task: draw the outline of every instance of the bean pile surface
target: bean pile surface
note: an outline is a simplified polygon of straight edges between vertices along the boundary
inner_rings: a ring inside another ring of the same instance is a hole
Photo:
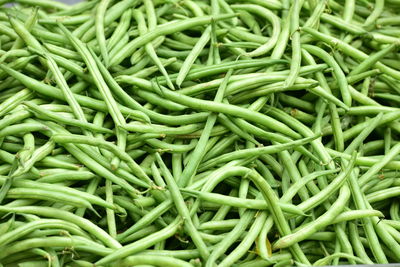
[[[400,142],[400,53],[400,0],[357,1],[353,0],[208,0],[93,0],[70,6],[51,0],[0,1],[0,266],[241,266],[294,266],[389,263],[400,262]]]

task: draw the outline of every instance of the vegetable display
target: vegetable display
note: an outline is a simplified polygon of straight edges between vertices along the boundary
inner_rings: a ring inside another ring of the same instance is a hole
[[[400,263],[400,108],[400,0],[356,0],[91,0],[69,6],[53,0],[0,0],[0,266],[234,266],[295,266],[394,263]]]

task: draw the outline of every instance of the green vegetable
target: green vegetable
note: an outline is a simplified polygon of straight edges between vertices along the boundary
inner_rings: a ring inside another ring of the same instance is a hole
[[[182,0],[159,0],[86,1],[70,6],[51,0],[0,0],[0,181],[0,266],[227,266],[293,266],[400,263],[400,183],[397,176],[400,165],[400,65],[398,59],[400,12],[398,0],[328,0]]]

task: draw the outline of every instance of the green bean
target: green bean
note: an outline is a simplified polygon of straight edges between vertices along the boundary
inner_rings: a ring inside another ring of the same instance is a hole
[[[356,164],[361,166],[365,166],[370,167],[374,165],[375,164],[379,163],[381,159],[376,159],[368,157],[358,157],[356,160]],[[333,157],[341,157],[349,161],[350,157],[348,154],[341,153],[328,148],[327,149],[328,153]],[[398,161],[392,160],[394,161],[388,162],[385,166],[385,168],[389,169],[396,170],[399,168],[400,164],[400,162]]]
[[[38,18],[38,7],[37,7],[33,9],[33,11],[28,18],[25,23],[25,27],[26,27],[28,31],[30,31],[36,22]],[[22,47],[23,45],[23,41],[20,36],[19,38],[16,39],[11,49],[17,49]]]
[[[191,124],[183,126],[177,127],[167,127],[163,125],[157,125],[155,124],[147,125],[140,123],[131,122],[129,123],[124,125],[123,128],[129,131],[131,131],[143,133],[155,133],[165,135],[179,135],[190,134],[202,128],[202,124]]]
[[[223,205],[224,203],[228,203],[234,207],[252,209],[263,210],[268,209],[267,205],[264,200],[243,199],[241,198],[230,197],[218,194],[191,190],[187,189],[181,189],[182,192],[192,195],[196,196],[200,199],[206,201]],[[305,215],[301,211],[294,206],[290,204],[279,203],[283,211],[288,213],[300,215]]]
[[[62,157],[59,159],[55,157],[49,155],[44,158],[38,162],[37,163],[38,166],[51,167],[62,168],[74,170],[80,169],[81,165],[76,160],[69,157]],[[51,153],[55,150],[52,150],[48,153]]]
[[[159,241],[168,238],[174,234],[179,226],[180,226],[180,222],[181,218],[177,217],[173,222],[163,229],[137,241],[116,250],[105,257],[96,262],[96,265],[100,265],[108,263],[114,260],[120,259],[138,252],[142,251],[151,246],[155,244]]]
[[[329,54],[323,50],[317,47],[308,45],[303,45],[304,48],[309,52],[321,58],[330,66],[331,66],[336,77],[341,93],[343,101],[348,107],[351,107],[351,96],[348,89],[348,86],[346,78],[343,72],[339,66]]]
[[[67,4],[63,3],[55,2],[47,0],[40,0],[36,2],[32,0],[19,0],[15,2],[29,5],[38,6],[46,8],[53,8],[63,10],[67,10],[70,8]],[[2,0],[2,4],[6,2],[8,2],[8,0]]]
[[[10,67],[18,70],[18,69],[22,69],[26,68],[26,67],[29,63],[31,61],[37,57],[35,56],[30,56],[26,57],[23,57],[19,58],[13,62],[9,63],[9,65]],[[7,75],[6,74],[8,73],[3,70],[0,73],[0,77],[1,79],[5,79]]]
[[[23,104],[31,111],[35,114],[40,118],[51,119],[49,120],[56,121],[60,121],[68,125],[71,125],[81,127],[90,130],[92,130],[105,133],[113,133],[110,130],[102,127],[99,127],[90,123],[81,121],[79,120],[72,119],[68,119],[55,113],[48,110],[46,110],[37,105],[32,102],[24,102]]]
[[[274,128],[278,130],[279,129],[282,133],[287,134],[293,137],[298,137],[298,134],[294,132],[289,128],[278,122],[273,120],[269,117],[262,114],[250,111],[236,106],[219,103],[211,103],[210,101],[202,100],[194,100],[194,99],[165,89],[162,91],[163,95],[169,99],[192,108],[207,109],[205,110],[216,112],[220,112],[226,114],[233,115],[237,116],[263,124],[268,127],[267,125],[274,124]]]
[[[111,50],[109,54],[110,54],[109,56],[111,59],[114,55],[116,50],[117,51],[118,51],[123,47],[129,42],[129,37],[128,35],[124,35],[118,42],[114,47],[114,50]],[[139,59],[131,60],[134,62],[141,59],[145,56],[144,53],[141,53],[139,57]],[[96,47],[92,46],[92,49]],[[132,59],[134,56],[133,54]],[[116,68],[118,67],[113,67]],[[140,51],[142,51],[141,49]]]
[[[184,106],[168,100],[164,99],[157,95],[151,92],[143,90],[135,90],[138,96],[146,100],[150,103],[153,103],[157,105],[161,106],[170,110],[177,111],[181,111],[186,109],[186,107]],[[138,75],[134,75],[137,77],[138,77]]]
[[[243,11],[238,11],[239,15],[241,21],[256,34],[262,36],[261,29],[258,23],[255,19],[249,12],[242,10]],[[256,46],[255,48],[257,48]]]
[[[354,152],[351,157],[349,165],[345,171],[344,170],[328,185],[318,193],[305,201],[298,205],[298,209],[299,208],[305,212],[319,204],[323,202],[324,200],[328,199],[330,195],[340,188],[344,184],[345,180],[349,175],[356,161],[356,155]]]
[[[300,0],[293,3],[290,9],[289,14],[289,21],[286,22],[290,24],[289,33],[291,37],[292,43],[292,57],[290,65],[290,72],[285,82],[284,87],[289,87],[293,85],[296,78],[299,72],[301,61],[300,33],[299,32],[299,18],[301,9],[304,1]]]
[[[197,142],[191,142],[191,144],[185,145],[181,145],[171,144],[155,139],[147,139],[145,142],[150,145],[156,147],[161,150],[166,152],[177,153],[182,153],[187,152],[191,150],[195,147]]]
[[[253,134],[258,138],[269,141],[272,140],[277,142],[282,143],[290,142],[292,140],[279,134],[277,134],[265,131],[257,126],[253,125],[242,119],[237,118],[233,118],[233,121],[239,126],[245,129],[250,133]],[[294,149],[312,158],[314,161],[319,162],[319,160],[311,153],[302,146],[295,146]]]
[[[96,60],[100,70],[109,84],[114,93],[120,98],[124,100],[124,102],[132,108],[137,109],[142,113],[147,115],[152,119],[171,125],[181,125],[181,123],[186,123],[190,122],[191,123],[203,121],[205,120],[205,114],[197,113],[199,114],[173,116],[161,114],[147,109],[142,106],[128,95],[118,84],[112,77],[110,73],[106,69],[95,57],[94,59]],[[150,122],[150,119],[145,120]]]
[[[50,55],[46,54],[44,54],[47,61],[50,69],[51,69],[60,88],[61,88],[65,98],[72,109],[77,119],[83,122],[87,122],[87,121],[79,104],[74,97],[61,72],[55,62],[51,57]],[[90,136],[90,135],[87,131],[86,134]]]
[[[361,115],[363,114],[374,115],[378,113],[385,113],[390,112],[394,112],[398,109],[395,108],[383,106],[371,106],[365,105],[367,106],[354,107],[350,108],[346,113],[352,115]],[[339,109],[339,113],[343,113],[343,111]]]
[[[13,76],[20,81],[25,84],[28,88],[39,92],[43,94],[57,99],[63,100],[65,99],[61,92],[56,88],[49,85],[43,84],[31,78],[8,67],[2,64],[0,66],[2,70]],[[92,98],[77,94],[73,94],[79,104],[86,107],[93,108],[100,111],[107,111],[107,105],[102,101],[97,100]],[[142,113],[138,115],[137,111],[132,110],[122,106],[119,106],[120,110],[125,114],[133,117],[137,117],[137,115],[141,116]]]
[[[109,60],[106,45],[106,40],[104,34],[104,16],[106,12],[107,6],[109,5],[110,1],[111,0],[104,0],[97,6],[95,19],[96,35],[97,41],[100,48],[101,53],[103,60],[105,63],[105,65],[108,65]]]
[[[29,159],[21,164],[11,175],[13,177],[15,177],[23,174],[29,171],[37,161],[39,161],[45,158],[53,150],[55,145],[54,142],[50,141],[45,144],[39,148],[34,151]]]
[[[98,163],[92,158],[88,157],[86,153],[91,151],[81,146],[78,147],[74,145],[70,144],[64,144],[63,146],[78,160],[84,164],[90,169],[100,176],[104,177],[111,180],[115,183],[120,185],[129,192],[136,195],[137,190],[127,183],[127,181],[115,175],[104,167]],[[53,132],[58,133],[65,133],[65,130],[57,126],[59,125],[45,123]],[[94,158],[98,158],[99,156],[97,152]],[[85,153],[80,150],[83,149]]]
[[[29,233],[41,228],[52,228],[65,229],[74,234],[82,236],[88,238],[89,236],[78,227],[71,223],[63,220],[53,219],[42,219],[34,221],[25,224],[1,236],[1,242],[5,245],[19,239],[25,235],[29,234]]]
[[[146,226],[157,219],[158,216],[160,216],[168,210],[172,204],[172,200],[166,200],[161,203],[156,207],[142,217],[137,223],[133,225],[123,233],[122,233],[117,236],[117,240],[124,241],[127,237],[128,236],[134,233],[140,229],[141,227],[145,227]]]
[[[104,25],[106,25],[107,26],[120,17],[123,12],[128,9],[131,8],[135,7],[138,3],[138,1],[129,1],[125,0],[119,2],[112,6],[107,11],[105,15],[104,21]],[[96,36],[96,34],[95,27],[92,26],[96,23],[95,22],[94,20],[89,20],[83,24],[78,28],[74,30],[73,34],[78,38],[82,37],[82,42],[87,42]]]
[[[322,266],[329,262],[336,257],[346,257],[346,258],[354,260],[354,261],[363,264],[367,264],[365,263],[367,262],[362,259],[352,255],[344,253],[337,253],[330,255],[325,257],[325,258],[319,260],[314,263],[315,266]]]
[[[349,225],[350,229],[349,229],[351,241],[355,251],[358,255],[359,257],[364,259],[365,260],[370,263],[372,263],[371,259],[370,259],[365,250],[362,243],[361,244],[360,238],[358,233],[356,224],[352,223]]]
[[[72,236],[68,237],[57,237],[35,238],[27,239],[20,243],[11,245],[1,252],[0,258],[10,257],[8,256],[31,248],[38,247],[66,247],[74,245],[77,250],[87,251],[92,253],[96,253],[98,255],[104,255],[110,252],[110,250],[96,243],[85,238],[79,237]]]
[[[24,89],[20,91],[7,99],[0,104],[0,110],[1,108],[0,115],[1,116],[2,116],[6,114],[15,108],[19,105],[24,101],[29,100],[33,97],[33,93],[31,90],[27,89]]]
[[[241,3],[230,0],[114,1],[98,0],[71,6],[40,0],[35,8],[32,0],[18,0],[11,9],[8,0],[0,0],[0,51],[0,160],[0,202],[0,231],[4,245],[0,257],[3,265],[93,265],[274,266],[322,264],[390,263],[400,261],[400,229],[397,198],[400,185],[397,179],[400,162],[397,135],[400,131],[398,102],[400,66],[396,61],[400,20],[396,16],[398,0],[355,1],[351,0],[264,1],[252,0]]]
[[[164,178],[166,181],[172,199],[181,217],[185,219],[185,226],[194,243],[199,250],[200,254],[203,259],[207,259],[209,255],[207,248],[204,242],[200,236],[191,219],[190,218],[189,210],[184,203],[183,197],[179,191],[179,188],[172,176],[169,172],[163,161],[158,153],[156,155],[157,162],[162,170],[164,170]]]
[[[164,76],[167,82],[168,87],[173,90],[175,89],[170,79],[168,74],[159,58],[158,58],[154,49],[154,48],[151,43],[146,43],[145,48],[146,52],[156,65]],[[148,31],[147,27],[146,27],[143,15],[140,11],[134,9],[133,13],[134,17],[138,23],[138,28],[141,35],[145,35]],[[145,1],[146,11],[147,16],[151,17],[152,18],[154,14],[154,8],[151,2],[152,1]],[[151,26],[149,22],[149,31],[153,30],[156,26],[156,21],[154,21]]]
[[[290,254],[280,253],[276,253],[274,256],[274,254],[270,257],[267,259],[261,259],[251,260],[240,264],[239,266],[244,267],[264,266],[270,266],[275,264],[273,263],[283,262],[286,264],[292,264],[291,256]]]
[[[122,266],[132,266],[132,264],[137,265],[146,264],[150,264],[156,266],[171,266],[188,267],[193,266],[193,265],[182,260],[171,257],[164,256],[158,255],[138,255],[136,256],[131,256],[124,260],[122,264]]]
[[[374,216],[382,217],[384,216],[382,213],[382,212],[375,210],[371,210],[367,209],[369,210],[358,210],[348,211],[344,212],[336,217],[333,222],[333,223],[337,223],[345,221],[352,220],[365,217]]]
[[[253,85],[248,85],[248,80],[244,79],[240,81],[235,81],[230,84],[228,88],[227,94],[233,94],[238,93],[245,90],[251,89],[257,86],[258,85],[264,85],[266,81],[267,82],[274,82],[281,81],[285,79],[285,76],[277,75],[276,76],[269,74],[267,79],[267,76],[251,77],[253,81]],[[312,87],[311,85],[310,90]]]
[[[259,87],[249,92],[250,91],[244,91],[239,93],[232,98],[231,102],[237,104],[235,103],[240,103],[252,98],[257,97],[264,96],[268,94],[276,93],[285,91],[289,91],[294,90],[294,91],[308,89],[317,85],[318,84],[312,83],[310,82],[312,81],[303,82],[305,83],[296,84],[290,87],[285,88],[283,87],[284,83],[285,82],[278,82]],[[284,97],[281,98],[284,99]]]
[[[256,213],[253,211],[246,211],[242,216],[240,223],[237,224],[232,231],[229,232],[227,237],[216,245],[206,263],[205,266],[212,266],[216,261],[229,247],[232,243],[236,241],[236,240],[244,231],[250,223]]]
[[[318,136],[312,137],[302,139],[295,141],[282,144],[275,145],[264,147],[245,149],[225,154],[218,157],[205,162],[200,166],[200,170],[208,169],[221,163],[241,158],[243,158],[245,154],[246,156],[250,155],[256,157],[262,154],[278,153],[278,152],[300,145],[306,144],[318,137]]]
[[[396,144],[396,145],[392,147],[388,153],[378,162],[371,167],[368,171],[359,178],[359,182],[361,186],[362,185],[366,183],[371,177],[373,175],[379,172],[380,169],[382,168],[389,162],[393,159],[393,157],[399,153],[400,145],[400,144]]]
[[[377,127],[378,123],[382,120],[384,114],[380,113],[373,119],[369,121],[369,125],[366,127],[364,129],[358,136],[358,137],[354,139],[350,145],[346,148],[345,153],[349,154],[353,152],[356,148],[360,146],[365,138]]]
[[[354,15],[355,9],[356,4],[354,0],[348,0],[344,2],[346,3],[345,4],[344,9],[343,18],[346,22],[350,22],[352,19]]]
[[[387,262],[387,259],[380,244],[381,243],[375,243],[378,239],[377,234],[374,230],[372,220],[369,218],[363,218],[363,224],[364,228],[366,237],[372,251],[373,255],[378,262]],[[353,172],[350,176],[349,183],[354,195],[354,201],[357,208],[362,209],[368,208],[364,200],[364,197],[361,192],[360,187],[357,180],[355,180],[356,175]]]
[[[31,53],[30,53],[24,49],[15,49],[5,52],[0,58],[0,62],[5,62],[10,57],[27,57],[31,56]]]
[[[118,242],[111,238],[108,234],[88,220],[77,216],[71,213],[53,208],[47,207],[28,206],[22,207],[11,207],[1,206],[0,211],[5,212],[12,212],[34,214],[49,217],[57,218],[71,222],[94,235],[111,248],[117,248],[122,246]]]
[[[65,16],[50,16],[46,18],[38,20],[39,23],[48,24],[57,24],[57,21],[62,21],[63,24],[68,25],[73,25],[80,24],[84,22],[90,18],[90,15],[84,14],[80,15],[67,17]]]
[[[389,53],[390,53],[397,48],[397,44],[393,44],[386,47],[380,51],[370,56],[359,65],[351,71],[349,75],[355,75],[367,70],[369,66],[376,64],[377,62]]]
[[[368,33],[360,26],[362,25],[358,25],[353,22],[348,22],[338,17],[328,14],[325,13],[321,15],[321,20],[325,21],[339,29],[343,30],[355,35],[360,35]]]
[[[230,69],[236,70],[237,69],[256,67],[268,66],[273,64],[286,63],[286,60],[272,60],[267,58],[265,59],[241,60],[238,60],[234,62],[229,62],[221,63],[213,65],[201,67],[189,71],[186,77],[188,79],[194,80],[213,75],[216,75],[227,71]],[[176,81],[177,75],[175,74],[171,74],[170,77],[172,81]],[[165,80],[161,76],[158,80],[161,85],[165,84]]]
[[[272,24],[273,30],[271,38],[264,44],[259,47],[255,50],[251,52],[245,54],[245,56],[251,57],[255,57],[260,56],[269,52],[276,44],[278,40],[278,37],[280,33],[280,25],[278,17],[272,12],[268,9],[254,5],[250,4],[240,4],[236,5],[232,5],[233,10],[243,10],[254,13],[267,19]]]
[[[134,52],[130,58],[131,63],[132,62],[136,62],[142,60],[144,56],[145,58],[146,52],[144,47],[140,47],[136,52]],[[165,38],[164,36],[160,36],[151,42],[154,48],[158,48],[158,54],[162,56],[168,57],[170,55],[168,51],[166,56],[162,51],[163,49],[159,48],[159,47],[163,42]],[[112,52],[113,57],[122,47],[123,46],[118,46],[118,50],[117,47],[117,45]]]
[[[146,250],[142,252],[139,254],[144,255],[153,255],[168,256],[172,256],[175,258],[184,260],[193,259],[199,257],[199,254],[197,250],[156,250],[158,251],[150,250]]]
[[[304,24],[305,27],[316,28],[323,13],[326,7],[327,1],[319,1],[317,5],[313,7],[315,8],[314,9],[312,13],[305,23]],[[345,2],[348,3],[348,1]]]
[[[66,194],[66,193],[72,197],[74,197],[82,199],[94,204],[113,209],[115,209],[115,206],[109,204],[100,198],[87,193],[81,192],[76,190],[72,188],[65,188],[62,186],[52,184],[40,183],[40,184],[36,182],[32,181],[21,181],[21,179],[17,179],[19,180],[14,181],[13,185],[32,189],[36,189],[40,186],[42,190],[53,191],[55,192],[53,193],[59,193]]]
[[[41,51],[42,47],[40,43],[32,36],[27,27],[18,20],[11,17],[9,19],[10,23],[15,31],[16,31],[21,39],[29,46],[40,51]],[[15,44],[17,49],[19,45],[17,41]]]
[[[146,213],[142,210],[144,209],[139,208],[134,205],[132,205],[132,202],[128,199],[130,198],[126,199],[125,197],[118,196],[114,196],[113,199],[115,201],[116,205],[118,205],[122,208],[126,209],[129,212],[133,212],[130,214],[134,213],[138,215],[142,216]],[[105,191],[105,187],[103,188],[101,188]],[[164,226],[165,224],[166,223],[162,224],[160,224]],[[101,193],[105,193],[106,192],[101,192]]]
[[[218,120],[223,126],[239,136],[240,137],[254,144],[259,145],[260,145],[258,141],[254,139],[254,137],[242,130],[236,125],[235,124],[232,119],[222,114],[219,114],[218,116]]]
[[[194,150],[192,156],[193,160],[190,161],[184,170],[181,177],[178,181],[178,185],[183,186],[190,184],[190,182],[201,162],[203,157],[205,156],[205,147],[210,135],[212,129],[216,121],[217,117],[215,114],[210,114],[210,116],[207,120],[203,131],[199,139],[199,141]],[[218,103],[222,101],[228,82],[232,72],[233,71],[229,70],[225,77],[223,82],[219,88],[215,97],[214,102]]]
[[[13,214],[10,219],[5,222],[1,224],[0,225],[0,232],[3,236],[5,234],[14,227],[15,220],[15,216]]]
[[[331,44],[338,49],[339,49],[345,53],[350,55],[355,58],[359,60],[366,60],[368,57],[368,55],[361,51],[355,48],[354,48],[347,44],[342,41],[330,36],[321,33],[306,27],[304,27],[301,29],[314,37],[319,39],[324,42]],[[397,79],[400,78],[400,73],[394,69],[390,68],[383,64],[378,62],[373,65],[384,73],[392,77]]]
[[[284,217],[281,208],[277,205],[274,204],[278,202],[272,190],[268,184],[266,183],[264,179],[260,177],[257,173],[249,169],[242,167],[231,167],[230,168],[228,164],[225,168],[229,168],[222,176],[217,179],[209,180],[207,184],[202,188],[206,188],[209,190],[217,183],[218,183],[220,179],[224,179],[230,175],[231,173],[236,175],[240,174],[245,175],[255,183],[261,190],[263,196],[267,202],[268,206],[274,217],[274,221],[279,222],[277,225],[279,227],[279,231],[283,233],[289,233],[290,231],[288,224],[284,221]],[[307,261],[304,255],[299,249],[298,245],[294,245],[291,249],[298,259],[305,261]],[[220,171],[224,170],[223,167]]]
[[[100,139],[85,138],[85,137],[74,135],[58,135],[56,134],[51,137],[55,142],[60,143],[82,143],[92,145],[100,146],[106,148],[114,153],[123,160],[128,162],[128,166],[131,168],[132,172],[140,178],[144,180],[151,185],[151,180],[134,160],[124,151],[123,151],[118,147],[109,142],[104,141]]]
[[[143,69],[140,71],[136,72],[133,76],[141,78],[145,78],[151,75],[157,71],[158,69],[158,67],[154,66],[151,67]],[[164,67],[168,66],[172,64],[177,61],[177,59],[173,57],[166,60],[162,59],[160,59]]]
[[[272,216],[278,227],[279,231],[282,235],[290,235],[290,229],[284,218],[282,211],[278,206],[274,205],[278,201],[273,191],[263,178],[255,173],[250,173],[249,178],[262,190],[260,190],[263,196],[269,205]],[[307,263],[308,261],[298,245],[292,245],[291,250],[295,257],[300,261]]]
[[[285,108],[286,112],[300,121],[305,124],[311,124],[315,121],[315,117],[312,115],[304,112],[298,109],[294,108]]]
[[[3,201],[6,196],[7,193],[11,187],[13,182],[14,178],[12,175],[9,179],[7,179],[0,189],[0,203]],[[18,161],[16,157],[12,158],[12,156],[10,156],[9,163],[10,161],[11,165],[8,171],[8,175],[11,175],[17,170],[18,166]],[[5,156],[9,156],[6,154],[4,152],[2,156],[3,160],[5,160],[4,157]]]
[[[207,151],[205,155],[204,154],[204,159],[201,161],[205,161],[210,159],[222,153],[222,151],[226,150],[226,148],[231,146],[233,143],[239,139],[239,137],[235,135],[231,135],[227,137],[226,137],[222,140],[216,144],[212,147],[212,150]]]
[[[367,195],[366,196],[367,199],[369,203],[378,202],[376,201],[381,201],[387,198],[396,197],[399,193],[399,187],[393,187],[386,189],[371,193]]]
[[[23,206],[30,205],[37,203],[39,201],[35,200],[22,199],[20,200],[15,200],[5,205],[8,207],[19,207]]]
[[[6,198],[11,198],[15,199],[22,198],[31,198],[35,199],[55,201],[64,203],[72,205],[76,207],[84,207],[88,208],[93,209],[90,203],[86,200],[81,199],[74,196],[72,196],[58,192],[56,193],[50,191],[38,189],[24,188],[19,188],[9,189],[7,193]]]
[[[89,82],[92,82],[92,80],[90,76],[86,74],[86,71],[79,65],[73,62],[67,60],[61,56],[55,54],[51,54],[53,55],[51,56],[54,60],[56,64],[60,65],[60,67],[64,68],[74,74]]]
[[[334,170],[330,170],[315,172],[305,176],[300,180],[297,181],[291,185],[281,198],[282,203],[283,202],[287,202],[294,197],[301,188],[308,183],[314,179],[324,175],[332,174],[337,173],[338,169]]]
[[[82,57],[86,64],[92,76],[95,77],[94,81],[96,85],[99,89],[106,103],[108,110],[113,118],[114,122],[118,125],[123,125],[125,121],[123,116],[119,110],[115,101],[106,83],[101,75],[93,56],[82,42],[72,35],[65,26],[59,23],[58,25],[63,32],[67,37],[72,44],[78,51]]]
[[[198,56],[200,52],[209,41],[211,37],[211,26],[208,26],[204,32],[203,33],[199,40],[193,48],[189,55],[186,58],[180,70],[176,79],[176,83],[180,88],[183,81],[184,81],[186,77],[189,72],[192,65]]]
[[[44,175],[43,177],[38,179],[39,182],[46,183],[58,183],[63,182],[66,180],[79,180],[77,181],[83,180],[87,180],[91,179],[95,176],[92,172],[86,171],[66,171],[64,169],[62,173],[57,173],[48,175]]]
[[[344,186],[340,190],[339,196],[337,202],[333,203],[329,210],[324,214],[320,216],[313,222],[303,227],[296,232],[290,235],[285,236],[281,238],[274,244],[274,248],[283,248],[291,246],[293,244],[305,239],[309,235],[318,231],[318,230],[326,225],[331,223],[332,219],[336,217],[341,211],[348,200],[350,196],[350,191],[348,187]]]
[[[397,202],[395,202],[391,205],[390,210],[390,214],[392,219],[397,220],[399,219],[399,215],[397,211],[398,210],[397,208],[399,207],[399,203]]]
[[[116,238],[117,234],[117,230],[115,218],[115,214],[113,209],[107,209],[106,211],[107,221],[108,231],[111,237]],[[112,185],[111,181],[107,180],[106,183],[106,200],[109,204],[113,205],[113,196]]]
[[[107,43],[107,47],[108,51],[111,51],[129,28],[130,24],[131,17],[132,11],[131,9],[127,9],[122,15],[120,19],[120,22],[114,32],[110,38]]]
[[[376,0],[375,2],[374,9],[369,16],[368,16],[363,25],[366,28],[370,28],[380,16],[383,11],[385,3],[385,1],[380,0]]]
[[[191,28],[197,26],[209,23],[213,20],[222,20],[230,18],[235,15],[228,14],[226,15],[219,15],[214,17],[208,16],[201,17],[195,18],[191,18],[184,21],[176,21],[172,23],[166,25],[162,25],[157,27],[152,31],[132,41],[115,55],[114,60],[109,63],[112,66],[119,64],[126,56],[126,54],[132,54],[136,49],[145,44],[160,36],[169,34]]]
[[[146,236],[147,235],[151,234],[157,231],[159,229],[155,226],[149,226],[130,235],[125,239],[127,241],[125,242],[130,242],[135,241]]]
[[[345,131],[344,130],[343,136],[345,140],[347,140],[355,135],[359,133],[367,126],[369,122],[368,121],[359,124]],[[396,111],[394,112],[386,113],[383,115],[381,120],[379,121],[378,126],[383,124],[386,123],[390,123],[392,120],[397,118],[398,114],[397,113],[399,112]],[[394,123],[395,124],[393,128],[397,129],[397,125]]]
[[[65,38],[60,34],[51,32],[37,27],[33,27],[31,31],[33,36],[36,36],[36,38],[41,38],[45,40],[45,42],[51,43],[53,44],[60,45],[64,44]]]
[[[265,221],[266,221],[267,217],[267,216],[266,212],[263,212],[257,216],[255,221],[253,225],[251,227],[248,233],[237,248],[230,253],[219,265],[222,266],[230,266],[244,255],[251,246],[254,241],[261,230]]]
[[[221,230],[232,229],[239,221],[239,219],[229,219],[225,220],[220,220],[222,221],[213,220],[208,222],[202,223],[199,227],[200,230]]]
[[[2,23],[0,28],[1,33],[10,37],[13,39],[17,39],[18,38],[18,34],[14,32],[13,32],[11,28],[5,24]]]

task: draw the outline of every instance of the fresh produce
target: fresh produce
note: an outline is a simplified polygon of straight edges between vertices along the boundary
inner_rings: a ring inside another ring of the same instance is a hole
[[[93,0],[70,6],[51,0],[0,1],[0,266],[242,266],[298,266],[387,263],[400,262],[400,142],[400,53],[400,2],[396,0],[357,1],[353,0],[241,0]]]

